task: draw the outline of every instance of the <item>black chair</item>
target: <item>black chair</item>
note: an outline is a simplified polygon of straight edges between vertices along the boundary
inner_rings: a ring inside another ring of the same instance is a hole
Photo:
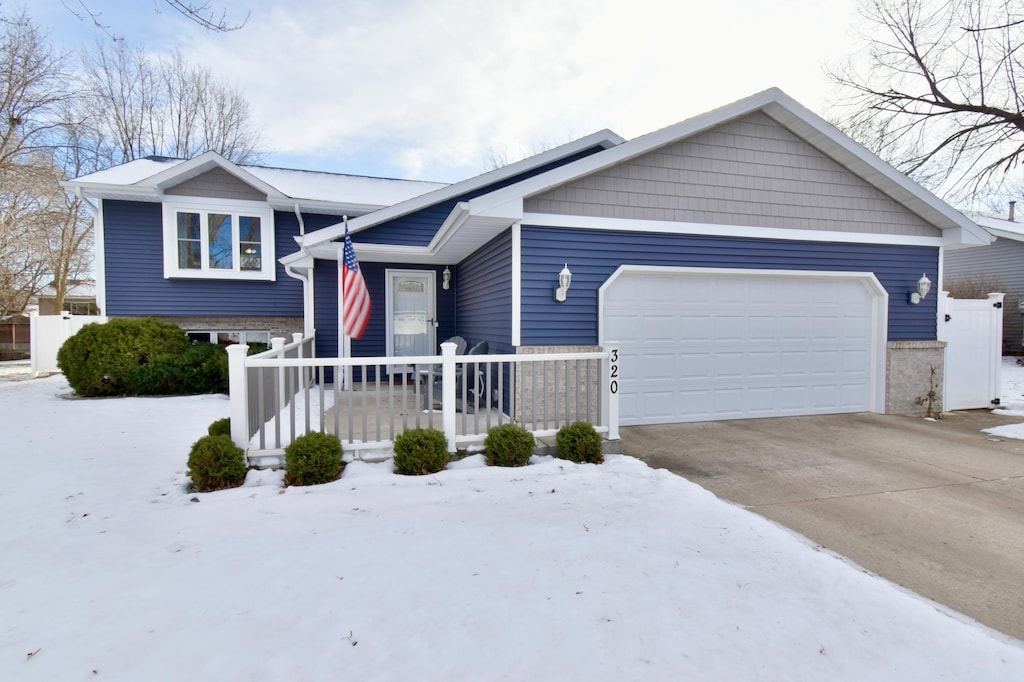
[[[486,408],[487,402],[482,384],[486,376],[487,366],[480,368],[471,362],[456,366],[456,411],[473,414],[477,404]],[[475,356],[489,354],[489,345],[487,341],[481,341],[473,346],[466,352],[465,356]],[[434,382],[433,398],[435,402],[441,402],[442,384],[439,380]],[[463,399],[464,386],[466,396],[464,403]]]

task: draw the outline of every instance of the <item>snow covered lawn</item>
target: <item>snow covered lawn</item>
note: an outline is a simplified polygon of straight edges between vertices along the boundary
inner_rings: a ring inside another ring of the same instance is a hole
[[[210,422],[228,413],[222,396],[151,399],[65,400],[66,382],[59,376],[0,385],[0,671],[0,680],[804,680],[1020,680],[1024,674],[1024,645],[868,574],[807,541],[674,475],[627,457],[611,457],[602,467],[542,459],[523,469],[485,468],[478,455],[436,476],[408,478],[390,474],[390,464],[351,464],[340,481],[324,486],[282,489],[278,473],[252,474],[245,488],[199,495],[186,492],[186,452]]]

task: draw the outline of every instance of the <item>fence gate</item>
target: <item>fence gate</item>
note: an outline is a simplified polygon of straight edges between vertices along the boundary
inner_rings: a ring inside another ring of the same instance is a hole
[[[944,410],[984,408],[998,404],[1001,393],[1001,380],[1003,301],[1004,293],[994,293],[981,300],[954,299],[943,292],[939,305],[939,339],[946,342],[944,370]]]
[[[40,373],[57,371],[57,354],[64,342],[87,324],[96,323],[104,323],[108,321],[107,316],[40,315],[33,311],[30,315],[31,331],[31,371],[33,378]]]

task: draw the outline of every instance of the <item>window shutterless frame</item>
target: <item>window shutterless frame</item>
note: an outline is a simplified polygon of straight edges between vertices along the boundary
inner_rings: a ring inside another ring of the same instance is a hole
[[[264,203],[222,199],[176,198],[163,203],[163,224],[164,278],[227,279],[273,281],[276,275],[274,245],[274,211]]]

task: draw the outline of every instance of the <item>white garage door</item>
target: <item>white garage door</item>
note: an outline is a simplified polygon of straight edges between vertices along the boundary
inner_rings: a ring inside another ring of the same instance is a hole
[[[603,316],[602,340],[620,342],[620,424],[625,425],[871,411],[879,411],[879,344],[885,344],[884,291],[873,277],[795,274],[748,274],[743,271],[716,271],[710,274],[673,270],[620,271],[602,288]]]

